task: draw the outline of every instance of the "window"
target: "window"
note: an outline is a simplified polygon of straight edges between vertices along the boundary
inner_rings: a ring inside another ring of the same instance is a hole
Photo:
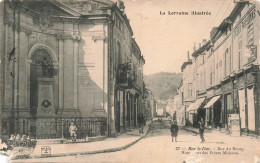
[[[206,70],[204,68],[203,77],[203,89],[206,89]]]
[[[253,24],[249,24],[251,25],[248,25],[247,30],[247,45],[250,46],[254,45],[254,28]],[[249,56],[248,57],[248,63],[254,61],[256,58],[256,48],[252,50],[251,48],[250,51],[251,51]]]
[[[218,82],[218,63],[216,63],[216,82]]]
[[[117,65],[120,64],[121,64],[121,46],[119,42],[117,44],[117,57],[118,61],[117,59]]]
[[[196,77],[196,69],[194,67],[193,72],[193,79],[197,78]]]
[[[210,68],[210,85],[213,85],[214,83],[215,77],[214,66],[214,62],[213,64]]]
[[[182,93],[182,105],[184,105],[184,93],[182,91],[181,95]]]
[[[231,55],[230,50],[231,49],[227,48],[224,55],[225,56],[225,60],[224,63],[225,61],[224,68],[224,75],[226,76],[230,74],[231,70]]]
[[[240,37],[238,44],[238,68],[240,69],[242,66],[242,40]]]
[[[200,89],[202,89],[202,88],[203,82],[202,84],[203,80],[203,74],[201,70],[200,75]]]
[[[189,97],[192,97],[192,83],[189,83],[188,86],[188,93]]]
[[[210,73],[210,85],[214,84],[213,83],[213,75],[212,77],[213,73],[211,71]]]
[[[224,108],[225,106],[224,111],[224,122],[227,123],[227,116],[228,114],[232,114],[233,113],[232,104],[231,94],[226,94],[224,100],[224,105],[225,103]]]
[[[250,24],[247,28],[247,35],[248,45],[253,45],[254,43],[254,30],[253,26],[254,28],[253,24]]]

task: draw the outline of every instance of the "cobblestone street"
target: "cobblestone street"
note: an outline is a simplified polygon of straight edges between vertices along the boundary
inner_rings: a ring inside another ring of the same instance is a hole
[[[123,162],[171,162],[220,162],[224,160],[227,162],[241,162],[248,163],[260,161],[258,152],[259,150],[260,144],[257,139],[249,137],[231,137],[228,135],[216,131],[210,132],[205,132],[206,143],[200,143],[200,139],[198,135],[193,132],[189,132],[180,127],[178,142],[171,142],[169,127],[170,126],[169,121],[163,121],[162,123],[158,122],[153,122],[151,125],[151,129],[147,136],[136,144],[122,151],[109,153],[105,153],[86,155],[82,155],[63,157],[44,158],[40,159],[16,160],[14,162],[65,162]],[[247,144],[253,144],[250,146]]]

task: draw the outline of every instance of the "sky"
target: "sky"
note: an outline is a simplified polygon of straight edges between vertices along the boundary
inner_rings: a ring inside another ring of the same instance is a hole
[[[147,75],[153,74],[159,72],[174,72],[178,73],[181,72],[181,66],[187,59],[187,51],[193,52],[194,41],[197,47],[199,43],[201,43],[203,39],[209,39],[209,35],[212,28],[219,25],[223,19],[227,17],[234,7],[234,0],[124,0],[126,14],[128,18],[134,33],[134,37],[140,48],[141,52],[145,59],[144,74]],[[206,12],[211,12],[211,15],[191,15],[191,11]],[[190,15],[168,15],[168,11],[175,12],[188,12]],[[165,15],[161,15],[160,13],[165,12]]]

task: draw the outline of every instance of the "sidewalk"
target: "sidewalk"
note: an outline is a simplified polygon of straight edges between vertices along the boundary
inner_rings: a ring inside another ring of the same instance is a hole
[[[131,131],[122,134],[115,138],[108,138],[104,139],[106,140],[83,143],[60,144],[50,144],[46,145],[42,144],[37,144],[34,150],[30,155],[30,158],[54,157],[71,156],[76,155],[80,155],[93,154],[100,153],[113,152],[123,150],[131,146],[139,141],[143,138],[145,137],[149,130],[149,124],[147,124],[144,128],[144,133],[140,134],[139,129],[135,129]],[[51,150],[48,150],[48,155],[42,155],[42,148],[46,148],[46,147]],[[13,158],[11,159],[15,159],[17,158]]]
[[[199,129],[194,127],[187,126],[183,126],[183,128],[187,131],[192,132],[196,134],[199,134]],[[206,133],[211,133],[216,132],[223,133],[218,130],[214,130],[206,128],[204,131]]]
[[[206,128],[204,131],[204,133],[213,134],[221,134],[222,136],[226,136],[234,138],[225,131],[224,132],[216,129],[210,129]],[[196,134],[199,134],[199,129],[197,128],[185,126],[182,128],[185,129],[187,131],[192,132]],[[240,137],[238,138],[248,139],[248,140],[250,139],[259,140],[259,137],[255,136],[243,135],[239,136],[235,136],[236,138]]]

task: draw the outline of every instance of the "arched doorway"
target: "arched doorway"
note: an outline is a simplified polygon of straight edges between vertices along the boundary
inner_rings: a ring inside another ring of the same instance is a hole
[[[30,123],[30,132],[32,137],[37,138],[43,138],[38,135],[45,137],[46,136],[45,131],[45,130],[49,130],[49,128],[54,128],[53,123],[49,123],[52,125],[47,126],[45,121],[50,122],[54,120],[44,118],[40,119],[37,115],[37,111],[39,106],[39,78],[43,79],[44,78],[53,79],[54,75],[53,61],[53,57],[52,56],[46,49],[42,48],[43,49],[38,49],[34,50],[31,56],[30,73],[30,111],[32,118],[31,122]],[[52,132],[50,132],[46,134],[48,135]]]
[[[30,65],[30,112],[33,117],[36,117],[37,113],[38,101],[38,78],[53,78],[53,59],[51,55],[47,50],[43,49],[38,49],[34,51],[31,57],[32,62]]]

